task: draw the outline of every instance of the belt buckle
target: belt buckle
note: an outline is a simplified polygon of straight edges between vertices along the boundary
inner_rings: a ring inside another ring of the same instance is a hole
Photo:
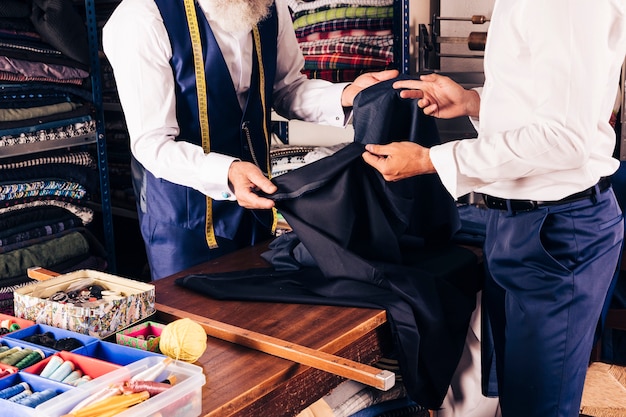
[[[518,200],[513,202],[511,202],[511,210],[515,212],[523,212],[530,211],[534,210],[539,207],[539,203],[537,201],[529,200]]]

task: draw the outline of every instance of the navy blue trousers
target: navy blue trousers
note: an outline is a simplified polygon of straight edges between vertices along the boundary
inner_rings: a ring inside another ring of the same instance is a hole
[[[611,188],[594,197],[570,203],[544,207],[532,211],[515,213],[489,209],[484,250],[488,275],[485,290],[486,304],[493,332],[499,395],[503,417],[578,417],[584,382],[598,320],[617,267],[622,245],[624,230],[622,213]]]

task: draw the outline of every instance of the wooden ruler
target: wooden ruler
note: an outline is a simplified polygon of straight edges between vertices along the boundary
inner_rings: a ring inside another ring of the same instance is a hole
[[[181,310],[177,308],[157,303],[155,306],[157,311],[167,314],[175,318],[188,318],[200,324],[208,335],[216,338],[234,343],[298,363],[305,365],[349,379],[386,391],[393,387],[395,383],[395,373],[384,370],[296,344],[277,338],[235,326]]]
[[[198,315],[173,307],[162,304],[156,302],[155,307],[157,311],[168,315],[175,319],[189,318],[202,326],[208,336],[227,341],[308,366],[368,385],[384,391],[391,389],[395,383],[395,374],[387,370],[383,370],[334,355],[306,347],[267,335],[242,328]],[[42,281],[59,275],[58,273],[39,267],[28,268],[28,277]]]

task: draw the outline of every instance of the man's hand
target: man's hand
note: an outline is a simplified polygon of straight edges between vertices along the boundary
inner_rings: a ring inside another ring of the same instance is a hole
[[[405,80],[394,82],[393,87],[397,89],[406,89],[400,92],[400,97],[405,98],[418,99],[417,105],[423,109],[425,114],[440,118],[446,119],[463,116],[467,116],[478,117],[480,106],[480,98],[477,92],[473,90],[468,90],[458,84],[448,77],[437,74],[422,75],[419,80]]]
[[[415,176],[424,174],[435,173],[436,171],[430,159],[429,153],[429,149],[417,144],[413,142],[404,141],[402,142],[395,142],[385,145],[378,145],[370,144],[366,145],[366,151],[362,156],[364,161],[380,172],[386,181],[396,181]]]
[[[385,71],[366,73],[361,75],[357,78],[343,90],[341,101],[342,107],[353,107],[353,101],[357,94],[364,89],[373,85],[381,81],[389,80],[398,77],[400,71],[396,70],[383,70]]]
[[[272,200],[258,196],[253,190],[260,190],[268,194],[276,192],[277,188],[261,171],[257,166],[251,163],[243,161],[235,161],[230,166],[228,174],[229,183],[234,193],[239,205],[248,209],[270,209],[275,206]]]

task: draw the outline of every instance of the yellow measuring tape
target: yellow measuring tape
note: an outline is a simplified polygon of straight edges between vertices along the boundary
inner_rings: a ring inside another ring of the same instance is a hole
[[[201,133],[203,150],[205,154],[210,152],[210,140],[206,83],[204,68],[204,62],[195,6],[193,0],[184,0],[185,9],[192,43],[192,47],[199,112],[199,118]],[[206,214],[205,231],[207,244],[210,249],[217,248],[218,246],[213,226],[212,211],[212,199],[206,196]]]
[[[267,108],[265,98],[265,79],[264,68],[262,62],[262,57],[260,33],[259,32],[258,27],[255,26],[253,30],[253,37],[254,37],[256,53],[259,70],[260,81],[259,86],[263,115],[263,123],[264,135],[266,143],[266,149],[269,155],[270,145],[269,140],[270,136],[267,127],[267,117],[266,110]],[[272,208],[272,225],[271,229],[272,233],[275,233],[277,227],[278,217],[276,208]],[[268,154],[266,157],[267,165],[266,167],[269,179],[271,179],[271,162]]]
[[[206,81],[204,69],[204,61],[200,36],[194,0],[184,0],[185,11],[188,23],[192,46],[197,95],[199,112],[199,118],[202,140],[202,147],[205,154],[210,152],[210,140],[208,106],[207,100]],[[266,120],[265,85],[265,79],[262,61],[260,35],[257,27],[254,27],[253,32],[260,75],[260,93],[262,104],[264,133],[267,152],[269,153],[270,146]],[[218,247],[213,225],[212,206],[212,199],[206,196],[206,217],[205,230],[207,245],[212,249]],[[275,232],[277,224],[277,214],[275,209],[273,209],[272,222],[272,233]],[[267,166],[266,168],[271,179],[271,167],[268,155],[266,155]]]

